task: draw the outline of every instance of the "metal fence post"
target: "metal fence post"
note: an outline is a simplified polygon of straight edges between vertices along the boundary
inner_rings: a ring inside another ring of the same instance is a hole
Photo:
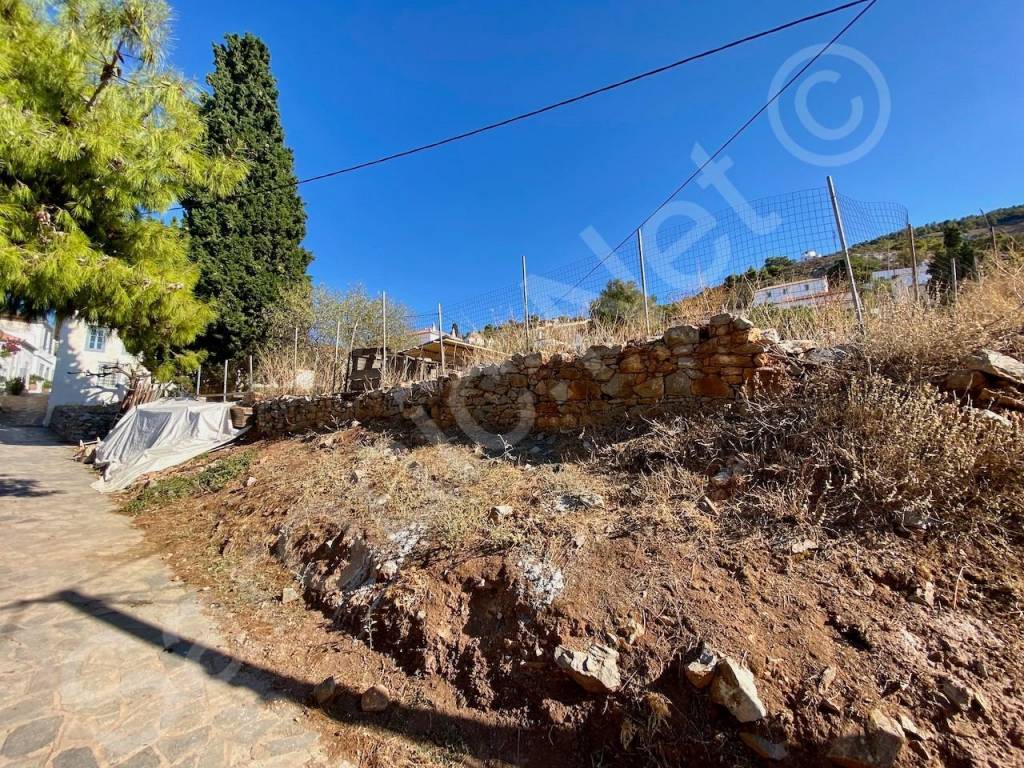
[[[909,241],[912,267],[913,293],[915,302],[920,301],[919,288],[919,283],[918,264],[917,260],[915,238],[913,228],[908,218],[907,226],[907,230]]]
[[[439,337],[440,347],[440,356],[441,374],[442,376],[446,375],[446,364],[443,326],[442,306],[439,302],[437,308]]]
[[[828,175],[827,184],[835,219],[838,234],[844,257],[848,279],[850,283],[850,289],[859,326],[863,333],[865,329],[863,311],[848,248],[839,205],[832,177]]]
[[[528,296],[527,273],[526,256],[522,255],[522,286],[523,300],[524,320],[525,340],[526,352],[530,353],[530,322]]]
[[[223,388],[223,393],[222,398],[223,402],[227,402],[228,387],[229,365],[229,361],[225,359],[224,365]]]
[[[643,241],[641,227],[636,232],[639,259],[639,263],[641,282],[641,287],[643,295],[643,303],[646,333],[647,337],[651,337],[651,329],[649,309],[647,281],[646,276]]]
[[[386,292],[382,292],[382,346],[381,379],[381,388],[383,389],[385,385],[385,379],[387,372],[387,328],[386,305]]]
[[[340,313],[337,322],[334,355],[334,360],[332,370],[331,390],[332,394],[336,390],[337,382],[337,377],[339,362],[340,336],[341,326],[341,318]]]
[[[986,222],[990,234],[992,249],[992,254],[994,258],[997,254],[997,241],[995,229],[989,216],[983,209],[979,209]]]
[[[958,301],[958,271],[957,269],[956,254],[951,252],[950,257],[950,263],[951,285],[954,303]]]
[[[254,386],[253,361],[253,357],[251,353],[248,356],[249,388],[250,391],[254,391],[255,387]]]
[[[202,366],[200,362],[197,369],[196,384],[196,399],[198,400],[200,396]]]

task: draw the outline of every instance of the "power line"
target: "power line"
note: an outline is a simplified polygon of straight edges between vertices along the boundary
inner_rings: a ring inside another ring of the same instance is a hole
[[[562,301],[577,288],[600,267],[640,229],[671,201],[729,146],[824,54],[852,27],[874,6],[877,0],[869,0],[866,6],[851,20],[780,88],[688,177],[617,245],[613,248],[601,259],[578,281],[559,298],[558,302]]]
[[[873,4],[874,0],[854,0],[810,15],[808,15],[688,56],[670,63],[588,91],[560,101],[439,140],[339,169],[300,179],[296,181],[255,190],[234,197],[246,197],[309,183],[349,173],[437,148],[537,116],[625,86],[733,48],[842,11],[866,3]],[[182,210],[184,206],[176,206],[168,211]]]

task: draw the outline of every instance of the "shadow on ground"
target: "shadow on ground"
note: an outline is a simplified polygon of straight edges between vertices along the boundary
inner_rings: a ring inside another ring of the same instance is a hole
[[[205,673],[226,685],[248,688],[265,698],[277,697],[278,692],[303,705],[310,704],[314,682],[302,680],[250,663],[210,646],[178,636],[172,631],[122,611],[104,598],[87,595],[75,590],[62,590],[45,597],[8,603],[2,610],[15,609],[38,603],[63,603],[81,613],[162,650],[198,665]],[[325,712],[336,721],[356,724],[373,730],[390,732],[425,745],[458,751],[468,750],[470,744],[482,745],[474,756],[481,759],[500,757],[503,762],[515,765],[527,765],[517,757],[520,729],[480,723],[470,718],[444,714],[428,708],[392,703],[386,712],[378,714],[363,714],[358,703],[362,692],[338,682],[338,696]]]
[[[43,497],[57,494],[61,491],[44,488],[42,484],[37,480],[0,475],[0,497]]]

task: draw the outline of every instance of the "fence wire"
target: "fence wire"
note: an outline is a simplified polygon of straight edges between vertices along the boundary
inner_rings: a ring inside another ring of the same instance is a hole
[[[659,305],[665,305],[728,285],[730,276],[759,286],[784,281],[787,275],[823,274],[841,261],[842,252],[829,192],[820,187],[743,202],[713,214],[689,202],[671,202],[636,234],[610,253],[595,232],[582,235],[596,255],[528,275],[529,314],[532,319],[579,319],[589,317],[591,304],[612,279],[641,286],[641,241],[648,294]],[[837,197],[851,254],[883,269],[907,265],[909,250],[906,228],[909,220],[905,206],[890,202],[865,202],[841,194]],[[442,296],[444,331],[455,325],[462,334],[524,320],[523,286],[520,280],[469,298],[451,301]],[[406,318],[412,328],[437,326],[437,308],[414,312]]]

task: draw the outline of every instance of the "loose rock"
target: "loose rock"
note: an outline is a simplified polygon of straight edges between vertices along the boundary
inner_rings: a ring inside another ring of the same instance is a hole
[[[1024,386],[1024,364],[1014,358],[989,349],[982,349],[978,350],[966,360],[967,369],[979,371],[989,375],[1015,384]]]
[[[384,686],[380,684],[376,684],[364,692],[361,697],[360,704],[362,711],[369,713],[377,713],[385,711],[388,707],[390,703],[390,694],[388,689]]]
[[[766,716],[767,710],[758,695],[752,672],[733,659],[727,657],[718,664],[716,676],[711,688],[712,701],[726,707],[737,720],[742,723],[753,722]]]
[[[748,733],[739,733],[740,739],[753,751],[760,757],[770,760],[780,761],[788,758],[788,751],[784,745],[772,742],[765,738],[756,734]]]
[[[312,693],[313,698],[317,705],[322,706],[331,701],[337,695],[337,684],[333,676],[329,676],[315,686]]]
[[[878,709],[871,711],[863,728],[854,727],[848,730],[833,743],[828,753],[829,760],[845,768],[890,768],[896,761],[906,741],[906,737],[898,722]]]
[[[577,684],[589,692],[606,694],[616,692],[621,686],[621,677],[617,666],[618,654],[613,648],[595,644],[586,652],[573,651],[560,645],[555,652],[555,661],[558,667],[569,674]]]
[[[282,604],[289,604],[298,601],[300,597],[299,593],[292,587],[287,587],[282,590],[281,599]]]
[[[683,672],[689,683],[698,689],[705,689],[712,681],[719,662],[718,656],[708,648],[702,646],[696,658],[684,665]]]

